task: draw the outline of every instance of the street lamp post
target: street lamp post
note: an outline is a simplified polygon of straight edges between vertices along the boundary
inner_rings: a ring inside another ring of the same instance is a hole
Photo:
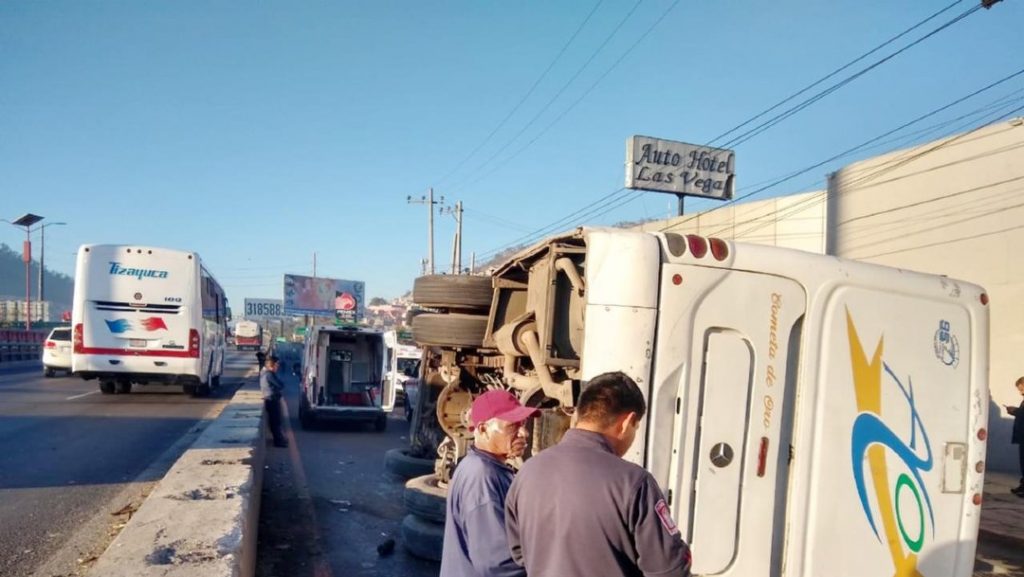
[[[37,227],[40,231],[40,264],[38,282],[38,298],[40,305],[40,312],[41,320],[44,320],[43,309],[45,301],[44,285],[45,269],[44,265],[45,243],[45,228],[49,226],[60,225],[66,225],[66,222],[50,222]]]
[[[32,226],[45,218],[31,213],[27,213],[14,221],[4,221],[16,226],[24,228],[26,235],[26,239],[23,249],[23,260],[25,264],[26,307],[25,326],[26,330],[31,330],[31,274],[30,270],[31,256],[31,240],[30,235]]]

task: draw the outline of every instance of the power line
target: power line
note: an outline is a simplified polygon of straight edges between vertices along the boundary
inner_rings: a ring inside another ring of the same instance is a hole
[[[970,8],[956,17],[893,53],[880,59],[863,69],[847,77],[824,90],[779,114],[723,144],[723,148],[737,146],[751,139],[810,106],[862,76],[929,38],[959,22],[983,7],[979,4]]]
[[[921,151],[913,151],[912,154],[890,159],[879,167],[875,167],[874,171],[845,183],[846,190],[837,192],[834,196],[849,194],[866,188],[860,185],[873,180],[880,176],[891,172],[936,151],[947,147],[988,126],[1024,109],[1023,105],[987,123],[980,125],[969,131],[955,136]],[[817,202],[824,202],[828,197],[828,190],[821,194],[797,204]],[[771,222],[767,222],[747,230],[748,234],[766,226]],[[977,155],[975,159],[990,156],[996,152],[989,152],[982,155]],[[781,211],[776,211],[765,216],[775,216],[777,221]],[[948,165],[937,167],[930,167],[928,171],[936,170]],[[797,210],[797,206],[793,206],[790,210]]]
[[[748,193],[740,195],[726,202],[722,207],[735,204],[740,201],[754,196],[817,168],[821,167],[855,152],[866,146],[936,114],[968,99],[993,88],[1023,73],[1024,68],[986,86],[937,109],[916,118],[896,128],[821,161],[777,179],[755,189]],[[664,231],[690,221],[693,217],[689,219],[668,225],[660,230]],[[955,140],[968,135],[982,127],[980,126],[973,130],[958,136]],[[1008,114],[1012,114],[1021,108],[1016,108]],[[1000,117],[1008,116],[1005,114]]]
[[[595,205],[599,206],[607,202],[611,198],[623,191],[626,187],[621,187],[616,190],[600,198],[592,205],[583,208],[576,211],[526,235],[520,237],[499,247],[481,253],[477,256],[484,257],[494,254],[511,247],[525,242],[537,237],[541,236],[551,229],[563,228],[565,223],[572,219],[575,216],[593,209]]]
[[[466,185],[472,185],[495,172],[510,162],[531,146],[559,122],[572,110],[579,104],[642,42],[660,23],[664,21],[670,12],[678,5],[681,0],[676,0],[651,25],[613,64],[604,71],[601,76],[574,101],[529,141],[515,152],[485,173],[479,176]]]
[[[916,40],[810,98],[767,121],[727,143],[741,143],[765,131],[877,67],[960,21],[981,8],[980,4],[967,10]],[[871,144],[927,117],[935,114],[1024,72],[1022,70],[957,101],[897,128],[858,146],[843,152],[831,158],[773,181],[749,193],[730,200],[727,204],[732,204],[781,184]],[[844,66],[735,128],[716,138],[720,138],[751,122],[849,67],[935,18],[950,9],[963,0],[958,0]],[[664,17],[660,19],[612,65],[583,95],[529,142],[514,154],[486,174],[479,177],[473,183],[500,168],[517,156],[536,141],[562,118],[607,76],[653,29]],[[631,201],[620,196],[621,204],[616,204],[614,199],[603,207],[614,206],[599,213],[602,215]],[[602,198],[602,201],[624,190],[620,189]],[[678,4],[678,0],[670,6],[665,15]],[[562,219],[567,219],[579,213],[582,209]],[[502,250],[498,248],[484,254],[490,254]],[[669,226],[676,226],[689,220]],[[519,241],[512,241],[507,247]]]
[[[475,173],[479,171],[505,150],[533,125],[570,86],[601,52],[635,12],[643,0],[638,0],[585,62],[541,109],[531,119],[527,124],[501,147],[471,172]],[[459,182],[449,188],[456,189],[463,183]]]
[[[475,209],[463,208],[464,212],[469,213],[479,219],[485,220],[506,228],[528,232],[532,230],[530,227],[496,216]]]
[[[534,92],[577,37],[605,0],[598,1],[568,40],[547,67],[536,80],[526,93],[522,96],[518,102],[486,137],[452,169],[437,181],[437,184],[441,184],[457,171],[484,146],[491,140],[494,136],[519,109]]]
[[[953,225],[961,224],[989,216],[1024,207],[1024,203],[1018,203],[1013,205],[1003,206],[976,214],[965,216],[961,213],[948,213],[941,216],[961,216],[962,218],[923,228],[912,231],[902,230],[897,235],[861,244],[858,246],[848,248],[845,252],[860,250],[876,245],[889,243],[895,240],[904,239],[936,230],[948,228]],[[1013,191],[1018,192],[1023,189],[1019,188]]]
[[[716,142],[734,132],[799,96],[818,85],[831,78],[906,35],[952,8],[963,0],[955,0],[954,2],[928,17],[885,41],[874,48],[817,80],[750,118],[714,138],[707,143],[709,147]]]
[[[883,222],[863,223],[858,227],[852,226],[842,232],[844,241],[863,240],[882,234],[890,233],[892,229],[899,227],[906,228],[923,222],[930,223],[936,220],[954,215],[968,215],[980,212],[989,206],[1001,201],[1017,199],[1024,187],[1004,190],[986,195],[983,204],[974,198],[961,198],[955,203],[943,203],[932,210],[925,210],[901,217],[888,219]],[[940,197],[939,201],[946,200]]]
[[[955,243],[967,240],[972,240],[985,237],[1004,233],[1024,228],[1024,224],[997,230],[940,241],[909,247],[894,250],[860,257],[860,259],[869,259],[916,250]]]

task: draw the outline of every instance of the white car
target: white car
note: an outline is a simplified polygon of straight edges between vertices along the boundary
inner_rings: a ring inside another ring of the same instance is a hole
[[[58,370],[71,374],[71,327],[57,327],[51,331],[44,344],[42,359],[44,371],[44,376],[48,378],[53,377]]]

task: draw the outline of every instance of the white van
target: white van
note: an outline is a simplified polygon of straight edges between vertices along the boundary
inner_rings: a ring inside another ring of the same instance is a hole
[[[500,382],[543,413],[534,423],[534,452],[555,443],[570,422],[568,416],[587,380],[607,371],[624,371],[640,385],[648,402],[648,415],[627,458],[650,470],[666,494],[674,518],[694,551],[692,574],[730,576],[850,577],[906,575],[969,577],[973,569],[983,483],[988,407],[988,298],[981,287],[961,281],[779,248],[741,244],[697,236],[602,229],[582,229],[538,243],[509,259],[494,272],[492,306],[475,314],[427,312],[412,319],[415,340],[431,347],[439,369],[428,381],[443,387],[436,410],[448,438],[441,459],[455,461],[472,439],[460,419],[471,397]],[[465,306],[452,293],[446,303],[453,311]]]
[[[383,333],[367,328],[318,325],[307,328],[303,352],[303,374],[299,410],[300,423],[305,428],[310,428],[320,420],[340,420],[372,423],[377,431],[386,431],[388,414],[394,409],[395,393],[391,381],[387,378],[388,358]]]
[[[401,403],[404,409],[406,419],[411,421],[413,408],[416,404],[419,389],[418,382],[419,369],[424,351],[417,346],[406,341],[400,340],[399,335],[396,331],[385,332],[385,343],[388,348],[389,366],[388,377],[396,394],[396,402]]]
[[[218,385],[223,371],[227,310],[225,293],[195,252],[129,245],[82,245],[77,256],[72,317],[72,372],[86,380],[99,379],[99,389],[105,394],[130,392],[133,384],[159,383],[180,385],[187,394],[204,395]]]

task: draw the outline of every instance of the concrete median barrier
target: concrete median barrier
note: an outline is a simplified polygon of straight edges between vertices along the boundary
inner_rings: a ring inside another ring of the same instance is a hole
[[[251,577],[255,572],[256,542],[265,448],[263,429],[263,404],[258,385],[250,383],[240,389],[218,417],[172,467],[90,571],[89,576],[118,577],[180,576],[197,577]]]

